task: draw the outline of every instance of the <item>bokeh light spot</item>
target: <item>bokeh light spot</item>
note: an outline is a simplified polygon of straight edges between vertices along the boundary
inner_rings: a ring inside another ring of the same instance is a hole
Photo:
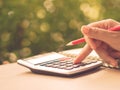
[[[2,32],[1,39],[4,43],[5,42],[9,41],[10,37],[11,36],[9,32],[4,32],[3,34]]]
[[[64,42],[64,40],[62,34],[58,32],[54,33],[53,34],[52,32],[51,37],[55,42]]]
[[[50,25],[47,23],[42,23],[40,26],[40,30],[43,32],[48,32],[50,28]]]
[[[46,11],[45,10],[41,8],[41,10],[40,8],[37,12],[37,17],[41,19],[45,18],[46,15]]]
[[[93,6],[88,3],[81,3],[80,6],[80,10],[82,10],[85,16],[89,18],[94,20],[98,19],[100,11],[100,7],[96,5]]]

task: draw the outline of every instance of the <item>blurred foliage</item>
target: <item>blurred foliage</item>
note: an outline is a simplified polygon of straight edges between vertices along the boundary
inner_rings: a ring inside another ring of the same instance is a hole
[[[110,1],[102,0],[0,0],[0,62],[1,64],[13,62],[16,62],[17,59],[32,56],[37,54],[46,52],[63,50],[77,47],[81,47],[85,44],[69,47],[65,47],[64,45],[70,41],[78,38],[82,37],[82,35],[80,31],[80,27],[85,24],[100,20],[107,18],[111,18],[119,21],[120,15],[119,17],[120,5],[120,0],[108,0]]]

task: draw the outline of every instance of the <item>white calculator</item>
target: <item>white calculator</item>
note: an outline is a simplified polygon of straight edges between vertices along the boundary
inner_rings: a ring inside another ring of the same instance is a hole
[[[97,68],[101,66],[102,64],[102,62],[98,56],[94,55],[88,55],[90,56],[86,57],[86,60],[82,60],[84,61],[78,64],[73,64],[73,60],[74,58],[70,56],[64,54],[67,54],[71,51],[67,51],[67,52],[65,51],[64,51],[59,53],[57,52],[52,52],[44,54],[38,55],[28,58],[24,59],[20,59],[16,62],[19,62],[17,63],[28,68],[33,72],[35,73],[44,74],[60,75],[65,76],[71,76],[82,73],[83,72]],[[74,52],[77,50],[72,50],[71,52]]]

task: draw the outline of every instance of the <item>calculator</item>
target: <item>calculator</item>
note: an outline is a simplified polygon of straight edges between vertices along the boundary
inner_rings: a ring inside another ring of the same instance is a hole
[[[73,59],[75,58],[64,55],[61,53],[53,52],[49,52],[51,53],[42,54],[34,56],[29,58],[21,59],[18,60],[17,63],[30,69],[33,73],[46,74],[56,75],[65,76],[70,76],[77,75],[83,72],[97,68],[101,66],[102,64],[102,62],[98,57],[94,56],[89,56],[85,58],[87,60],[83,60],[83,62],[76,64],[73,63]]]

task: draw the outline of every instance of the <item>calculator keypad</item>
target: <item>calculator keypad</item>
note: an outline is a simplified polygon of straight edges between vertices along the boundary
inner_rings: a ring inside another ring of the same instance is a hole
[[[40,66],[49,67],[61,69],[70,70],[76,68],[82,67],[90,64],[98,62],[96,61],[98,60],[93,60],[85,62],[83,62],[76,64],[73,63],[72,59],[68,58],[60,58],[62,59],[58,59],[45,62],[39,64]]]

